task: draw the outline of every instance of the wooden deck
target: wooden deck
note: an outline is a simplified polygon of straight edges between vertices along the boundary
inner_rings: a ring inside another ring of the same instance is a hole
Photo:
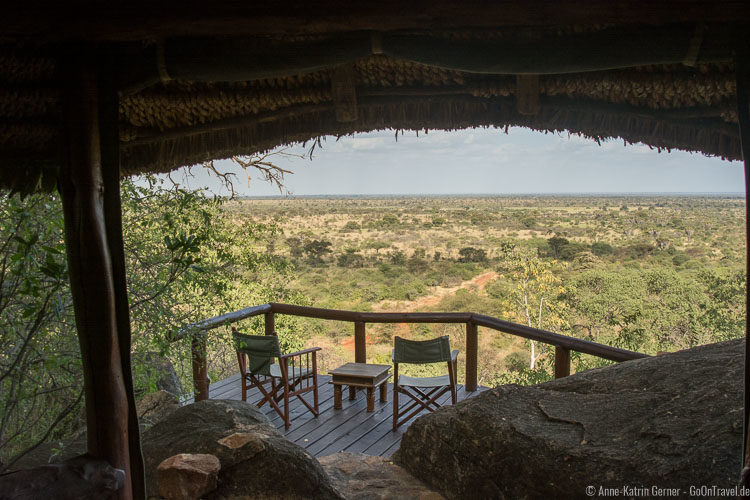
[[[290,402],[291,428],[285,432],[282,420],[267,403],[261,409],[281,433],[316,457],[326,456],[341,451],[356,452],[372,455],[389,457],[398,449],[403,432],[417,417],[404,424],[396,431],[392,431],[392,417],[393,413],[392,400],[393,393],[392,384],[388,383],[388,403],[381,403],[376,395],[374,412],[366,413],[365,390],[358,390],[356,399],[351,402],[348,398],[348,390],[344,390],[342,410],[334,410],[333,405],[333,387],[330,383],[331,376],[318,375],[320,415],[316,418],[295,397]],[[210,385],[209,394],[211,399],[241,399],[241,389],[240,374],[236,374]],[[459,401],[472,397],[487,389],[483,387],[472,393],[467,393],[460,384],[457,394]],[[248,403],[261,400],[259,391],[254,388],[248,394]],[[450,394],[445,394],[441,399],[441,403],[450,402]],[[312,402],[312,393],[305,395],[306,400]],[[406,397],[402,395],[399,399],[402,405],[406,402]]]

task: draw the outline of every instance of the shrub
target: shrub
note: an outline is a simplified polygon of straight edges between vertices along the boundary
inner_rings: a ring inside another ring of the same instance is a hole
[[[591,245],[591,250],[595,255],[600,256],[606,255],[614,253],[614,248],[610,244],[603,242],[596,242]]]
[[[472,262],[487,262],[487,257],[485,249],[479,249],[472,247],[464,247],[459,250],[459,256],[458,261],[463,263]]]
[[[680,266],[690,260],[689,256],[683,252],[678,252],[673,256],[672,261],[675,266]]]

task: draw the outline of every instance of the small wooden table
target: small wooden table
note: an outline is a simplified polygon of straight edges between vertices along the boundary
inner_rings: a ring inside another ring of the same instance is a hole
[[[375,388],[380,387],[380,401],[384,403],[387,402],[386,383],[390,376],[389,372],[391,365],[383,365],[360,363],[348,363],[329,372],[332,376],[331,382],[334,386],[334,409],[342,409],[342,385],[349,385],[349,399],[354,400],[356,396],[356,387],[367,388],[367,412],[374,412],[374,392]]]

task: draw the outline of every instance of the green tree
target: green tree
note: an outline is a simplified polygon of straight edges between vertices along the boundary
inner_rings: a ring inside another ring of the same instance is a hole
[[[558,259],[562,257],[562,252],[565,247],[569,245],[569,240],[565,238],[556,236],[548,239],[547,241],[550,249],[550,253],[553,258]]]
[[[253,304],[275,301],[304,303],[300,296],[288,290],[291,268],[283,259],[251,250],[265,247],[278,230],[273,226],[225,217],[222,200],[202,193],[166,187],[151,178],[148,186],[126,181],[122,183],[123,224],[133,339],[133,364],[136,392],[152,390],[154,372],[149,364],[154,357],[168,357],[186,382],[191,377],[189,342],[170,342],[173,332],[188,323]],[[53,196],[34,195],[22,201],[16,196],[0,195],[0,340],[5,347],[0,355],[0,402],[4,410],[0,419],[0,462],[6,466],[39,443],[59,437],[80,426],[81,381],[79,352],[66,273],[60,200]],[[218,379],[237,370],[230,332],[226,329],[210,333],[209,366],[212,378]],[[284,317],[276,323],[282,344],[297,345],[304,343],[305,330]]]
[[[46,440],[54,438],[79,424],[78,415],[82,394],[79,374],[81,369],[77,338],[70,334],[73,321],[62,235],[62,221],[60,199],[54,195],[35,195],[24,199],[3,192],[0,196],[0,344],[0,409],[0,473],[19,458]]]
[[[324,258],[327,254],[332,253],[332,244],[330,241],[322,239],[315,239],[304,244],[303,249],[304,252],[307,256],[309,263],[313,265],[319,265],[324,262]]]
[[[499,271],[507,279],[495,281],[496,285],[487,289],[488,293],[507,302],[507,309],[515,311],[515,321],[524,323],[531,327],[556,331],[565,325],[565,304],[557,299],[565,290],[561,284],[561,279],[553,272],[553,262],[544,261],[530,252],[514,248],[503,253],[503,263]],[[536,341],[530,341],[530,370],[534,370],[537,362],[545,353],[544,349],[537,350]]]
[[[464,247],[459,250],[459,255],[458,262],[469,262],[482,263],[487,261],[487,255],[485,249],[479,249],[472,247]]]
[[[381,249],[391,248],[391,244],[387,242],[380,240],[375,239],[371,239],[365,241],[363,245],[364,248],[376,250],[375,251],[377,255]]]

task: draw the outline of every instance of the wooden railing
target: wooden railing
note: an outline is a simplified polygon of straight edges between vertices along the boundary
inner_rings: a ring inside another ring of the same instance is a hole
[[[251,307],[210,318],[188,325],[173,335],[172,340],[179,340],[192,333],[192,342],[194,393],[196,401],[208,398],[208,382],[206,360],[206,336],[195,334],[256,316],[265,315],[265,335],[275,334],[275,313],[320,319],[353,322],[354,328],[355,362],[366,363],[366,323],[462,323],[466,325],[465,391],[473,391],[477,389],[478,331],[479,326],[555,346],[554,371],[555,379],[570,375],[570,351],[575,351],[618,362],[646,357],[646,354],[613,347],[514,323],[485,315],[468,312],[452,313],[434,313],[362,312],[328,309],[277,303],[270,303]]]

